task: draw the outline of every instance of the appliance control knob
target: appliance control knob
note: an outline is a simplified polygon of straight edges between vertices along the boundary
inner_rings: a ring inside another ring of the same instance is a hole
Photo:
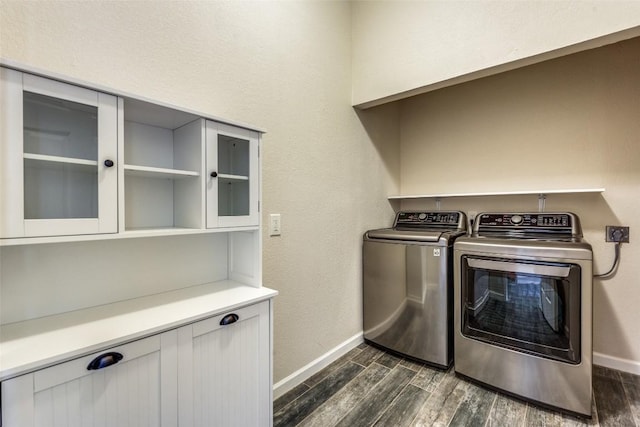
[[[513,215],[511,218],[511,222],[516,225],[522,223],[523,219],[522,216],[518,215]]]
[[[419,220],[423,220],[427,217],[426,213],[420,213],[418,216]]]

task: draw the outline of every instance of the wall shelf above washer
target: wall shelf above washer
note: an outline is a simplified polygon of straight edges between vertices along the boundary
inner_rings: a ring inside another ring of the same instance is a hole
[[[390,200],[416,199],[427,198],[433,198],[437,199],[455,197],[468,197],[491,196],[529,195],[535,195],[564,194],[587,193],[602,193],[606,190],[603,188],[586,188],[584,189],[567,189],[545,190],[530,190],[516,191],[494,192],[479,192],[457,193],[426,194],[416,195],[395,195],[387,197]]]

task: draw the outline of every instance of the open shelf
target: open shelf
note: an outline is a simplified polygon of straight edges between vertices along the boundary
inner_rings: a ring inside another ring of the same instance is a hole
[[[467,197],[494,196],[527,195],[537,195],[562,194],[589,193],[602,193],[606,190],[603,188],[585,188],[583,189],[579,189],[531,190],[496,192],[479,192],[457,193],[443,193],[408,195],[395,195],[387,197],[390,200],[414,199],[429,198],[434,198]]]
[[[121,232],[128,233],[132,230],[152,230],[163,229],[184,231],[203,228],[203,183],[202,179],[203,135],[203,121],[190,114],[127,99],[124,103],[123,140],[123,154],[121,161],[123,171],[124,217]]]
[[[133,165],[124,165],[125,175],[130,176],[139,176],[151,178],[162,178],[177,179],[191,177],[196,177],[200,176],[200,172],[194,171],[173,169]]]

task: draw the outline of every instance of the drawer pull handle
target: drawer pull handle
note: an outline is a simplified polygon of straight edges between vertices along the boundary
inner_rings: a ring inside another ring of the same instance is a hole
[[[231,324],[236,322],[239,318],[240,317],[236,314],[228,314],[221,319],[220,324],[221,325],[223,326]]]
[[[101,355],[92,360],[87,367],[88,370],[97,370],[113,365],[117,363],[123,359],[123,355],[119,353],[115,352],[110,352]]]

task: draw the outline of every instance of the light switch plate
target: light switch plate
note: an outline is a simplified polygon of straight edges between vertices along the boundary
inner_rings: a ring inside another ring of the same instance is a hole
[[[272,236],[277,236],[281,235],[281,215],[279,214],[270,214],[269,229],[269,235]]]

